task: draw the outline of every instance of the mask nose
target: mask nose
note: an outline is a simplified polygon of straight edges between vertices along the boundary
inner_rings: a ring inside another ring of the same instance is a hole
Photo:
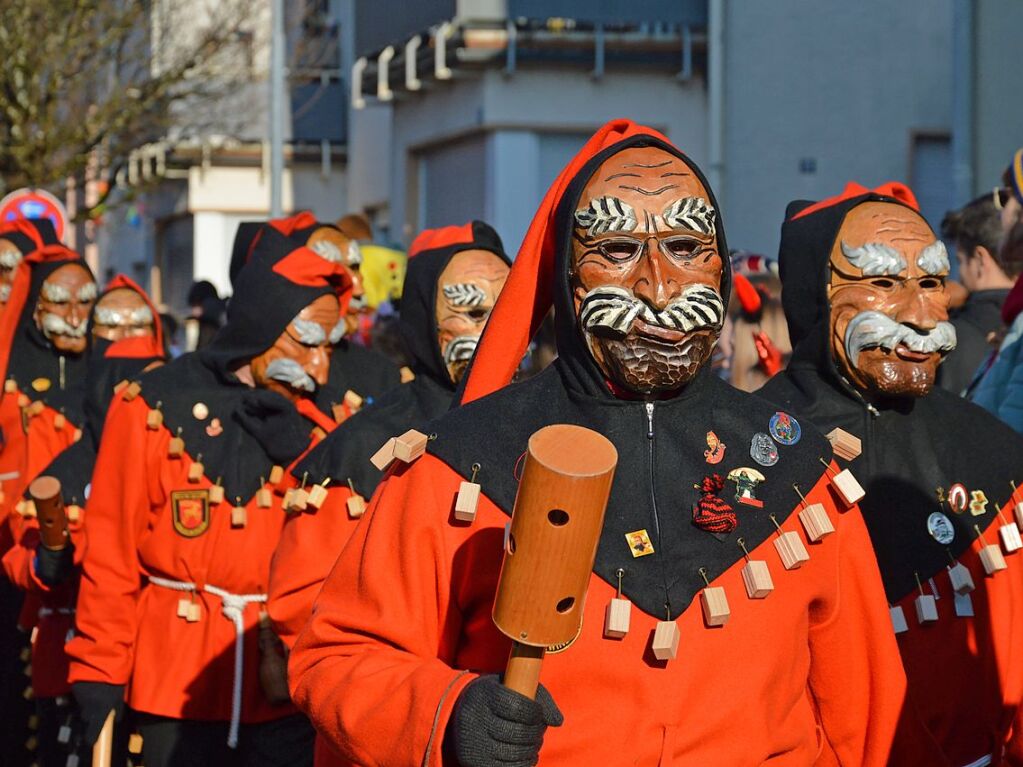
[[[633,274],[633,291],[636,296],[643,299],[646,303],[658,311],[662,310],[669,304],[672,297],[670,289],[665,280],[663,263],[659,243],[656,239],[651,237],[647,241],[644,252]]]
[[[326,385],[329,376],[330,352],[326,346],[313,348],[311,351],[305,367],[308,375],[321,387]]]

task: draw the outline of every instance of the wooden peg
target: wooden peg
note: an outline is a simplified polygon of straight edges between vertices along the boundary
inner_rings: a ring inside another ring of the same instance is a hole
[[[792,570],[800,568],[805,562],[809,561],[810,557],[802,540],[796,531],[783,532],[774,514],[769,514],[770,519],[777,529],[778,537],[773,542],[786,570]]]
[[[163,423],[163,415],[160,409],[162,406],[162,401],[158,401],[155,407],[148,411],[146,422],[147,428],[151,430],[158,430]]]
[[[126,401],[133,401],[141,392],[141,386],[137,381],[128,382],[123,391],[122,398]]]
[[[428,437],[415,429],[411,429],[396,438],[393,450],[393,457],[405,463],[411,463],[420,457],[425,451],[428,440]]]
[[[470,481],[461,481],[455,502],[454,518],[459,521],[470,523],[474,521],[481,491],[481,486],[475,482],[480,468],[480,463],[473,463]]]
[[[260,488],[256,493],[256,505],[260,508],[270,508],[272,505],[272,495],[269,489],[265,487],[265,480],[261,475],[260,480]]]
[[[415,379],[415,375],[413,371],[407,366],[403,366],[400,370],[400,380],[402,384],[409,383]]]
[[[987,575],[992,576],[997,572],[1008,568],[1001,550],[997,544],[987,544],[978,525],[974,525],[974,529],[984,545],[980,548],[979,557]]]
[[[370,461],[379,471],[386,471],[395,458],[394,451],[397,440],[392,436],[371,456]]]
[[[903,608],[897,605],[895,606],[890,606],[890,616],[892,623],[894,633],[899,634],[908,631],[908,625]]]
[[[331,481],[328,476],[322,482],[311,487],[308,493],[308,505],[315,510],[319,510],[327,497],[327,487]]]
[[[348,484],[351,494],[346,502],[346,507],[350,518],[356,519],[361,517],[366,512],[366,503],[364,498],[356,492],[351,478],[348,478]]]
[[[826,436],[832,446],[834,453],[839,457],[847,461],[853,460],[861,454],[862,448],[861,440],[853,435],[839,428],[836,428],[829,432]]]
[[[175,436],[171,438],[168,444],[168,456],[172,458],[178,458],[183,454],[184,448],[184,441],[181,436],[182,432],[182,428],[178,427]]]
[[[736,540],[747,560],[747,564],[742,569],[741,573],[743,581],[750,599],[763,599],[774,590],[774,586],[767,563],[761,560],[752,560],[746,547],[744,538],[740,537]]]
[[[208,489],[208,497],[210,504],[215,505],[219,504],[224,501],[225,492],[221,482],[223,478],[218,476],[215,484]]]
[[[66,425],[66,416],[61,412],[57,412],[54,417],[53,424],[54,429],[60,431],[64,429]]]
[[[630,600],[623,598],[622,593],[622,579],[625,571],[620,567],[616,573],[618,581],[617,593],[615,597],[610,600],[605,613],[604,636],[608,638],[621,639],[629,632],[632,604]],[[655,631],[655,645],[656,643],[656,629]]]
[[[651,648],[656,659],[664,661],[672,660],[676,657],[681,636],[680,630],[676,622],[670,619],[670,612],[668,618],[669,619],[657,622]]]
[[[343,404],[346,405],[352,414],[358,412],[362,407],[364,403],[364,398],[352,390],[350,389],[345,392],[343,399]]]
[[[708,580],[706,568],[701,567],[699,571],[706,585],[699,595],[706,625],[710,627],[725,626],[730,616],[730,611],[725,590],[721,587],[711,587]]]
[[[236,497],[236,503],[231,512],[231,524],[232,528],[244,528],[247,523],[247,512],[246,507],[242,505],[240,497]]]
[[[202,462],[202,454],[200,453],[194,461],[190,465],[188,471],[187,478],[189,482],[196,483],[200,481],[204,474],[204,466]]]
[[[13,393],[17,390],[17,384],[14,378],[7,378],[4,383],[4,392],[8,394]]]
[[[844,469],[834,474],[830,474],[830,465],[821,457],[820,462],[825,465],[826,470],[829,474],[832,486],[836,491],[840,499],[846,507],[850,507],[860,501],[865,496],[865,492],[862,487],[853,475],[849,469]]]
[[[835,532],[834,526],[823,505],[819,503],[807,504],[806,500],[797,485],[793,484],[793,487],[805,506],[798,514],[809,541],[815,543]]]
[[[922,625],[933,622],[938,621],[938,615],[935,597],[931,594],[926,594],[920,581],[919,575],[914,573],[919,588],[920,594],[914,601],[918,622]]]
[[[269,483],[272,485],[276,485],[280,483],[283,478],[284,471],[282,467],[278,465],[273,465],[269,475]]]

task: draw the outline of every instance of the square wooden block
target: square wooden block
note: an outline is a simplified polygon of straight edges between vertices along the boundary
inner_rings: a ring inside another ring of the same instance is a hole
[[[46,406],[42,400],[37,400],[32,402],[29,406],[27,411],[29,415],[33,417],[37,416],[42,413]]]
[[[779,554],[785,569],[790,570],[797,569],[810,559],[808,552],[797,532],[789,531],[780,534],[774,541],[775,547]]]
[[[197,483],[201,480],[204,474],[204,465],[198,461],[193,461],[189,467],[187,477],[189,482]]]
[[[914,601],[914,604],[918,621],[921,625],[937,621],[938,617],[935,596],[927,594],[918,596]]]
[[[999,547],[993,544],[983,546],[979,553],[980,559],[987,575],[992,576],[997,572],[1006,569],[1007,565]]]
[[[150,409],[147,414],[146,423],[148,429],[153,430],[158,430],[163,423],[163,415],[161,411],[156,409]]]
[[[187,598],[179,598],[177,606],[177,617],[182,618],[187,618],[190,610],[191,600]]]
[[[957,594],[965,594],[974,590],[975,586],[972,575],[967,567],[960,563],[948,566],[948,572],[950,581],[953,591]]]
[[[1017,524],[1017,526],[1023,529],[1023,502],[1019,502],[1015,504],[1014,509],[1015,520]]]
[[[198,622],[202,616],[201,605],[197,602],[190,602],[186,620],[191,623]]]
[[[630,600],[619,598],[612,598],[607,606],[605,614],[604,637],[618,639],[622,638],[629,632],[632,604]]]
[[[318,484],[311,487],[308,492],[308,505],[317,511],[321,508],[327,497],[327,489],[322,485]]]
[[[754,599],[763,599],[774,590],[774,586],[767,563],[761,560],[750,560],[742,569],[741,573],[749,598]]]
[[[273,465],[269,474],[268,480],[271,485],[276,485],[280,483],[283,478],[284,470],[280,465]]]
[[[462,481],[455,501],[454,514],[455,519],[464,522],[472,522],[475,518],[482,486],[476,483],[466,481]]]
[[[174,458],[180,457],[183,453],[184,449],[184,440],[180,437],[172,437],[168,444],[168,456]]]
[[[356,519],[361,517],[366,512],[366,503],[364,498],[358,494],[353,494],[346,500],[346,507],[350,518]]]
[[[292,494],[290,506],[286,507],[292,511],[306,511],[308,507],[309,492],[303,489],[295,489]]]
[[[234,528],[244,528],[247,523],[247,511],[245,506],[233,506],[231,513],[231,526]]]
[[[393,454],[395,458],[405,463],[411,463],[420,457],[425,451],[428,440],[427,436],[416,430],[411,429],[395,439]]]
[[[224,501],[225,493],[223,486],[219,485],[212,485],[208,491],[208,497],[211,505],[216,505]]]
[[[892,606],[890,609],[890,616],[893,628],[895,634],[899,634],[908,631],[908,624],[902,606]]]
[[[999,533],[1001,541],[1006,553],[1014,553],[1023,547],[1023,539],[1021,539],[1020,530],[1015,522],[1010,522],[999,527]]]
[[[799,512],[799,517],[804,527],[808,540],[815,543],[835,532],[834,526],[822,504],[816,503],[807,506]]]
[[[126,385],[123,391],[122,398],[126,401],[131,401],[137,397],[141,392],[141,386],[138,382],[132,381]]]
[[[700,597],[706,624],[711,627],[724,626],[730,617],[730,611],[725,590],[720,587],[708,587],[701,590]]]
[[[69,522],[75,524],[81,520],[82,508],[76,504],[72,504],[66,507],[67,518]]]
[[[396,438],[392,437],[385,442],[370,458],[372,465],[380,471],[386,471],[395,458],[394,453],[396,442]]]
[[[853,475],[848,469],[844,469],[830,479],[833,486],[846,506],[851,506],[859,502],[865,496],[865,492],[862,487]]]
[[[862,448],[861,440],[853,435],[839,428],[835,428],[825,436],[831,442],[835,455],[847,461],[853,460],[861,454]]]
[[[54,417],[53,425],[54,429],[59,430],[63,430],[66,425],[66,418],[63,413],[57,413]]]
[[[344,393],[343,401],[348,407],[353,414],[359,410],[360,410],[364,402],[364,398],[359,395],[354,391],[349,389]]]
[[[262,508],[270,508],[272,505],[272,495],[270,490],[264,487],[256,491],[256,499],[257,507]]]
[[[652,644],[652,650],[655,657],[659,660],[671,660],[676,658],[681,635],[678,625],[673,621],[659,621],[656,626]]]
[[[137,755],[142,754],[143,739],[142,735],[138,733],[133,733],[129,736],[128,743],[128,749],[129,753]]]
[[[9,394],[17,391],[17,384],[15,379],[9,378],[4,381],[4,392]]]

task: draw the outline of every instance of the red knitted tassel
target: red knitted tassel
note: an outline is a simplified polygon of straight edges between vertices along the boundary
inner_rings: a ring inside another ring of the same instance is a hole
[[[715,494],[722,490],[724,486],[724,479],[718,473],[704,477],[700,489],[703,494],[699,501],[693,506],[693,523],[702,530],[713,533],[722,533],[726,534],[732,532],[737,527],[737,516],[730,506]]]

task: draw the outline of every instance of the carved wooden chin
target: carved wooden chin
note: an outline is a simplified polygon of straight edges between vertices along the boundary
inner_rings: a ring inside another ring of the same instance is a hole
[[[705,332],[688,336],[678,344],[661,343],[632,332],[620,339],[590,336],[591,351],[608,378],[616,384],[636,393],[647,394],[676,390],[688,383],[709,359],[713,348],[715,336]]]

